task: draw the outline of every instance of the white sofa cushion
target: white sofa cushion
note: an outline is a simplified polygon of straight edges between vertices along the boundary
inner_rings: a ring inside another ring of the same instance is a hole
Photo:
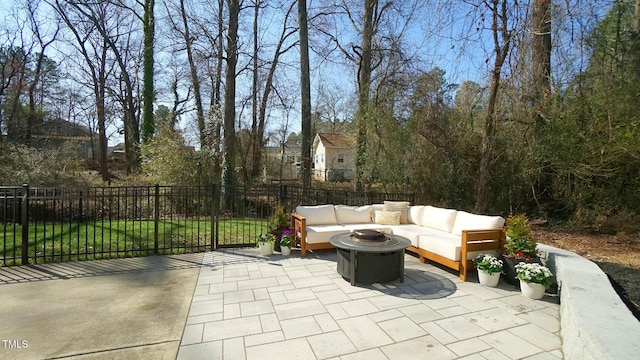
[[[400,211],[400,224],[404,224],[408,223],[408,208],[410,204],[409,202],[399,201],[384,201],[384,205],[383,210],[386,211]]]
[[[363,206],[359,207],[342,205],[335,205],[335,212],[337,223],[342,224],[367,223],[371,223],[371,206]]]
[[[401,212],[399,211],[375,211],[375,223],[383,225],[400,225]]]
[[[384,205],[382,204],[372,204],[371,207],[371,214],[372,222],[376,223],[375,222],[375,212],[378,211],[383,211],[384,209]]]
[[[335,215],[334,206],[332,205],[320,205],[316,206],[296,206],[296,213],[306,218],[306,222],[307,226],[312,225],[316,225],[337,224],[337,220]]]
[[[317,225],[307,226],[307,237],[306,241],[310,244],[323,243],[328,243],[331,237],[335,235],[341,234],[350,231],[343,226],[334,224],[332,225]]]
[[[471,214],[463,211],[458,211],[453,228],[452,233],[455,235],[462,235],[462,230],[484,230],[499,229],[503,227],[505,220],[499,216],[492,216]]]
[[[408,211],[408,223],[413,224],[420,225],[422,221],[423,214],[425,206],[421,205],[416,205],[412,206],[409,206]]]
[[[423,215],[421,225],[427,227],[446,232],[451,232],[454,226],[458,211],[453,209],[449,209],[441,208],[430,206],[426,206],[423,211]]]

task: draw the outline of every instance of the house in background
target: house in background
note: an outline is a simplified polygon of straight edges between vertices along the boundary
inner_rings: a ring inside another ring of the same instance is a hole
[[[264,175],[266,180],[294,180],[298,179],[300,159],[301,157],[301,145],[291,142],[280,143],[280,146],[268,146],[264,148]]]
[[[76,149],[79,156],[85,159],[93,159],[98,158],[100,153],[98,141],[98,134],[91,131],[87,127],[58,118],[54,118],[32,127],[30,145],[35,148],[45,149],[62,148],[66,146],[72,146]]]
[[[354,179],[355,166],[356,140],[352,138],[339,134],[333,133],[317,133],[312,146],[312,156],[314,164],[313,175],[313,180],[324,181],[350,181]]]

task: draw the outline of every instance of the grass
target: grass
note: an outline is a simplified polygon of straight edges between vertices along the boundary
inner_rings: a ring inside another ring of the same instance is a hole
[[[28,232],[28,245],[29,262],[34,263],[86,260],[121,257],[146,256],[155,254],[155,229],[153,220],[119,220],[109,221],[54,223],[41,223],[29,225]],[[205,251],[211,248],[211,242],[217,240],[213,235],[211,220],[185,219],[173,219],[158,221],[158,254],[174,254]],[[257,236],[266,231],[266,219],[225,219],[218,222],[217,245],[221,247],[238,246],[254,246]],[[19,224],[0,225],[0,266],[22,264],[22,228]]]

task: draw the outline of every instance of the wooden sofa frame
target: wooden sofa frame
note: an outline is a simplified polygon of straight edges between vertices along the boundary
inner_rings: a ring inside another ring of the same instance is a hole
[[[489,250],[500,250],[503,246],[506,239],[504,229],[495,229],[493,230],[466,230],[462,231],[461,261],[455,261],[420,248],[410,246],[405,250],[418,254],[421,262],[425,263],[427,259],[450,268],[459,272],[461,281],[466,281],[467,272],[474,267],[472,260],[463,261],[469,252]],[[295,244],[300,246],[301,252],[301,257],[305,257],[307,250],[328,249],[335,248],[329,242],[323,243],[308,244],[306,241],[306,218],[294,212],[291,216],[291,227],[294,232],[295,240]]]
[[[472,260],[466,260],[469,252],[492,250],[500,251],[506,240],[504,229],[496,229],[492,230],[462,230],[461,261],[455,261],[423,249],[410,246],[407,250],[418,254],[421,262],[425,263],[427,258],[428,259],[459,272],[461,281],[466,281],[467,272],[472,269],[474,265]]]
[[[295,242],[296,245],[300,245],[301,253],[301,257],[305,257],[307,250],[330,249],[335,248],[328,242],[324,243],[308,244],[306,242],[306,218],[298,214],[294,213],[291,216],[291,227],[294,232]]]

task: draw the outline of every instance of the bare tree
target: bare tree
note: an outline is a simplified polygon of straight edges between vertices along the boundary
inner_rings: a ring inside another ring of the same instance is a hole
[[[501,76],[502,68],[509,53],[513,32],[509,29],[508,4],[508,0],[492,0],[483,2],[486,7],[491,13],[491,24],[490,28],[492,32],[494,51],[494,61],[491,73],[491,82],[488,94],[488,104],[482,130],[482,139],[477,177],[476,190],[476,198],[475,211],[481,213],[487,212],[491,199],[491,170],[498,158],[494,150],[497,121],[496,109],[501,81]]]
[[[84,24],[81,18],[75,17],[76,13],[72,11],[60,1],[56,0],[51,5],[66,25],[75,40],[75,47],[84,60],[84,66],[79,63],[79,68],[83,69],[85,75],[91,79],[88,85],[91,89],[94,97],[98,130],[99,166],[102,180],[106,182],[110,180],[110,176],[107,165],[107,150],[108,144],[106,128],[107,110],[106,106],[107,78],[111,74],[113,63],[108,54],[109,49],[104,38],[100,35],[96,37],[97,29],[93,24]],[[98,17],[107,17],[108,7],[104,6],[95,10]]]
[[[262,157],[263,149],[265,145],[264,136],[266,124],[266,119],[270,96],[274,88],[274,80],[281,56],[293,48],[296,44],[295,42],[287,44],[287,39],[294,35],[297,28],[289,26],[289,19],[296,1],[292,1],[288,7],[283,23],[282,29],[276,45],[264,83],[260,100],[257,117],[254,113],[252,121],[252,163],[250,177],[255,178],[259,175],[262,169]],[[254,93],[253,98],[255,103],[253,111],[256,110],[258,99],[258,85],[256,77],[258,76],[257,66],[254,69]],[[257,52],[254,52],[254,63],[257,63]],[[254,37],[254,41],[257,41],[257,37]],[[257,32],[257,27],[253,29]]]
[[[126,16],[115,8],[111,8],[109,15],[115,17],[120,16],[117,20],[117,25],[110,28],[108,23],[105,23],[105,16],[101,12],[101,4],[88,3],[83,1],[63,0],[70,6],[70,10],[77,11],[79,15],[92,24],[101,36],[113,55],[120,70],[119,77],[120,88],[113,94],[119,98],[123,108],[123,116],[127,173],[137,172],[140,164],[140,137],[139,114],[137,103],[135,78],[131,75],[130,52],[136,50],[131,41],[133,30],[125,25],[132,26],[131,22],[127,23]],[[60,0],[55,0],[56,4],[60,5]]]

